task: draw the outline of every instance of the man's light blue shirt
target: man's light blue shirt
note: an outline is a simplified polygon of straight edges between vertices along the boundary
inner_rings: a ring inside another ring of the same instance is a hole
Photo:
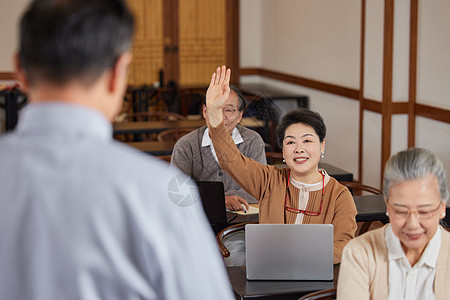
[[[0,137],[0,271],[0,299],[93,299],[232,299],[231,290],[213,235],[191,182],[180,173],[170,169],[166,163],[150,157],[112,139],[112,126],[100,112],[84,107],[55,101],[41,104],[31,104],[23,109],[16,130]]]

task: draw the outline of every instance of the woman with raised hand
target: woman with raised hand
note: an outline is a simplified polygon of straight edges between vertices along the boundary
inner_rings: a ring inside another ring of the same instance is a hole
[[[229,84],[232,71],[224,66],[218,68],[213,75],[206,95],[207,111],[210,133],[218,159],[222,168],[245,190],[259,200],[259,223],[311,224],[334,224],[334,264],[340,263],[343,248],[354,236],[357,227],[355,217],[357,213],[353,199],[348,189],[327,174],[325,170],[317,168],[325,149],[326,127],[321,116],[315,112],[300,108],[287,113],[282,119],[277,129],[277,137],[283,152],[283,156],[288,168],[282,169],[273,166],[263,165],[245,157],[238,150],[231,139],[223,123],[222,107],[230,92]],[[227,265],[240,265],[245,264],[245,251],[229,249],[231,253],[230,262],[226,261]]]
[[[450,291],[450,233],[441,228],[438,222],[445,217],[447,199],[449,195],[445,170],[441,161],[428,150],[416,148],[412,148],[392,156],[387,162],[384,173],[383,191],[390,223],[381,228],[367,232],[348,243],[344,250],[340,270],[337,295],[339,299],[449,299]]]

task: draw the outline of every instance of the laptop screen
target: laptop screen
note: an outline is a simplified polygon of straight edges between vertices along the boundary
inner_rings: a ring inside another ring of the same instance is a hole
[[[204,210],[211,224],[227,224],[226,206],[225,201],[224,186],[222,182],[210,181],[196,181],[198,187]]]
[[[333,280],[333,225],[329,224],[249,224],[245,226],[246,244],[246,255],[247,279],[252,280]]]

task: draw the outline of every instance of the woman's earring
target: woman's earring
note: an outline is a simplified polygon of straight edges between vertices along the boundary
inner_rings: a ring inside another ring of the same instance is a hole
[[[389,213],[387,212],[385,213],[387,217],[389,217]]]
[[[321,153],[321,158],[324,158],[324,152]]]
[[[442,215],[443,219],[446,215],[444,212]]]
[[[282,161],[285,162],[285,161],[284,157]]]

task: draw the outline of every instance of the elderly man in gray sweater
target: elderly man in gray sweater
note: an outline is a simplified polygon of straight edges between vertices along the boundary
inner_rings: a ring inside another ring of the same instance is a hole
[[[172,154],[170,163],[178,168],[193,179],[199,181],[220,181],[224,183],[226,206],[228,210],[243,210],[242,204],[248,209],[248,203],[257,203],[257,200],[240,187],[219,165],[207,126],[203,126],[179,139],[175,145]],[[254,160],[264,164],[266,163],[265,150],[265,145],[260,135],[256,132],[252,130],[238,125],[242,118],[245,107],[245,101],[241,92],[235,86],[230,86],[231,92],[223,108],[224,123],[238,148],[243,155]],[[206,108],[207,107],[203,106],[203,115],[207,120]]]

